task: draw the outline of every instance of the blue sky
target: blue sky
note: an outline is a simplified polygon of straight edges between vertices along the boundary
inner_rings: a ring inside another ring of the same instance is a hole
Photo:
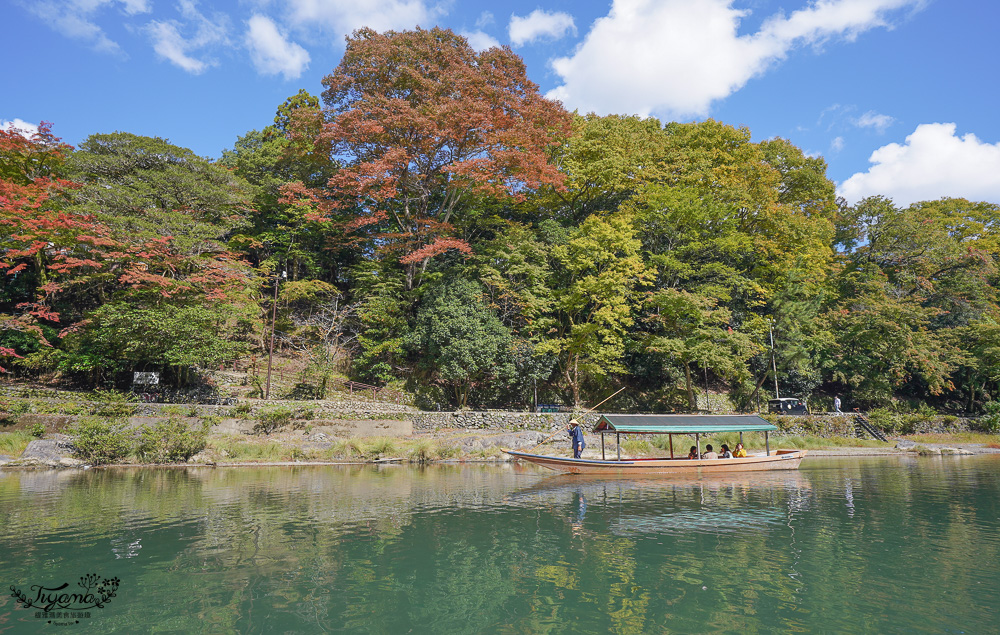
[[[75,145],[91,134],[118,130],[166,138],[203,156],[217,157],[247,131],[270,124],[279,103],[302,88],[319,95],[322,78],[336,66],[344,50],[344,36],[359,26],[397,30],[438,25],[466,34],[474,46],[507,45],[524,58],[530,75],[543,92],[582,112],[637,114],[684,122],[711,118],[750,129],[756,141],[779,135],[829,162],[829,175],[851,202],[870,194],[891,195],[898,204],[953,195],[1000,203],[999,39],[995,33],[1000,4],[992,0],[552,0],[484,4],[454,0],[240,0],[208,3],[185,0],[8,0],[2,8],[6,29],[0,45],[8,76],[0,96],[0,121],[25,126],[48,120],[62,139]]]

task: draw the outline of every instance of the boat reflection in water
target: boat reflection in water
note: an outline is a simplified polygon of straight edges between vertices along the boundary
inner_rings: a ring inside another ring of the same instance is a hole
[[[781,525],[787,527],[793,513],[807,509],[813,496],[811,482],[797,471],[730,473],[701,476],[630,478],[593,477],[576,475],[554,476],[513,493],[508,500],[508,504],[568,508],[570,522],[583,523],[589,507],[602,510],[602,527],[614,535],[716,533],[753,531]]]

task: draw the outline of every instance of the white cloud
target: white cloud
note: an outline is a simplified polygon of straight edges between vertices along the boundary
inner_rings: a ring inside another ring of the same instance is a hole
[[[735,8],[736,0],[614,0],[610,14],[595,21],[588,34],[572,55],[551,61],[563,83],[547,95],[583,112],[653,114],[675,117],[706,115],[712,102],[730,95],[799,46],[818,44],[835,37],[850,39],[867,30],[888,24],[889,14],[895,10],[922,6],[924,0],[818,0],[788,15],[777,14],[765,19],[756,33],[739,35],[740,20],[749,12]]]
[[[992,144],[983,142],[971,133],[957,137],[955,123],[920,124],[906,139],[904,144],[892,143],[879,148],[870,156],[869,161],[873,164],[867,172],[855,174],[840,185],[837,192],[853,204],[864,197],[877,194],[889,196],[899,205],[907,205],[916,201],[933,200],[943,197],[959,197],[1000,203],[1000,143]]]
[[[209,63],[187,55],[187,50],[192,46],[180,34],[175,23],[171,21],[163,22],[153,21],[147,27],[148,33],[152,39],[155,52],[159,55],[186,71],[195,74],[200,74],[208,67]]]
[[[495,38],[488,34],[482,31],[477,31],[473,32],[461,32],[461,35],[467,39],[471,47],[477,51],[483,51],[493,47],[497,47],[501,46],[500,42]]]
[[[845,139],[841,136],[836,136],[832,141],[830,145],[831,151],[834,153],[840,152],[845,146]]]
[[[51,28],[67,37],[87,42],[96,50],[109,53],[123,55],[123,51],[118,43],[109,38],[97,21],[103,11],[111,9],[121,4],[121,10],[130,17],[151,11],[148,0],[28,0],[20,4]]]
[[[245,41],[251,53],[251,58],[258,72],[268,75],[282,74],[286,80],[300,77],[304,69],[308,67],[310,57],[307,51],[296,43],[288,41],[271,19],[260,15],[253,15],[249,21]]]
[[[475,24],[477,28],[481,29],[487,26],[491,25],[495,23],[495,17],[493,13],[489,11],[483,11],[480,16],[477,20]]]
[[[888,115],[880,114],[873,111],[869,111],[854,120],[854,124],[859,127],[866,128],[874,128],[877,132],[882,133],[895,122],[894,118]]]
[[[0,120],[0,130],[17,130],[24,138],[30,138],[38,132],[38,125],[26,122],[19,118],[16,118],[12,120]]]
[[[180,0],[177,6],[185,22],[175,20],[153,21],[146,26],[146,31],[151,38],[154,50],[157,54],[189,73],[199,74],[217,63],[203,51],[229,42],[228,33],[228,19],[225,15],[217,13],[210,19],[201,13],[192,0]],[[184,37],[182,30],[194,33],[189,37]]]
[[[562,12],[547,12],[540,9],[536,9],[526,17],[512,15],[508,28],[509,37],[513,46],[517,47],[543,39],[559,39],[569,32],[576,33],[576,27],[572,16]]]
[[[290,22],[304,28],[316,26],[333,31],[338,34],[347,34],[361,27],[369,27],[379,32],[387,30],[412,29],[416,26],[430,27],[443,12],[438,6],[430,7],[421,0],[289,0],[288,5]]]
[[[135,15],[147,13],[151,11],[151,4],[145,0],[122,0],[122,4],[124,5],[124,10],[127,15]]]

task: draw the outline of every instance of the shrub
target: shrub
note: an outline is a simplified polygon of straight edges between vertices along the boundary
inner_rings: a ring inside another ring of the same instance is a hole
[[[16,400],[14,401],[4,401],[0,402],[0,426],[12,425],[16,423],[20,415],[29,411],[30,407],[30,403],[22,400]]]
[[[985,413],[980,419],[980,426],[983,431],[995,434],[1000,432],[1000,401],[992,401],[983,405]]]
[[[123,420],[103,419],[95,417],[86,417],[80,419],[74,427],[67,430],[74,438],[75,453],[83,460],[96,465],[118,462],[132,454],[136,445],[134,433]]]
[[[293,414],[291,409],[284,407],[279,407],[262,411],[258,413],[258,423],[254,425],[253,430],[254,434],[268,434],[278,431],[282,429],[291,423]]]
[[[360,454],[367,459],[375,460],[398,453],[399,449],[395,440],[389,437],[374,437],[361,444],[359,448],[361,450]]]
[[[248,417],[252,410],[252,404],[244,402],[238,404],[232,409],[231,414],[237,418],[244,419]]]
[[[410,461],[421,463],[426,463],[432,460],[435,456],[435,443],[428,439],[422,439],[411,448],[408,454]]]
[[[180,461],[185,461],[205,448],[207,441],[209,426],[203,422],[199,429],[193,429],[184,422],[173,418],[149,426],[145,425],[140,428],[136,453],[141,460],[154,463],[164,463]]]
[[[867,416],[872,424],[883,431],[889,434],[898,434],[903,426],[898,414],[886,408],[877,408],[870,411]]]
[[[137,410],[138,397],[130,393],[124,393],[114,390],[106,390],[97,389],[87,397],[96,404],[93,413],[99,416],[117,419],[134,415]]]
[[[28,431],[32,436],[36,438],[40,438],[44,436],[45,432],[45,426],[40,422],[36,422],[31,425]]]
[[[201,418],[201,423],[205,426],[209,428],[213,427],[220,424],[222,420],[220,416],[214,415],[209,415]]]

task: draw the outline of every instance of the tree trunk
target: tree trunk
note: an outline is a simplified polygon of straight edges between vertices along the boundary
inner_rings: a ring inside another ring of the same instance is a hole
[[[580,402],[579,393],[578,355],[568,354],[566,365],[563,374],[570,389],[573,401],[574,408],[578,407]]]
[[[414,286],[416,263],[411,263],[406,265],[405,287],[407,291],[413,290]]]
[[[686,386],[689,402],[689,408],[692,410],[697,410],[697,404],[694,392],[693,391],[693,382],[689,365],[685,360],[684,365]]]

